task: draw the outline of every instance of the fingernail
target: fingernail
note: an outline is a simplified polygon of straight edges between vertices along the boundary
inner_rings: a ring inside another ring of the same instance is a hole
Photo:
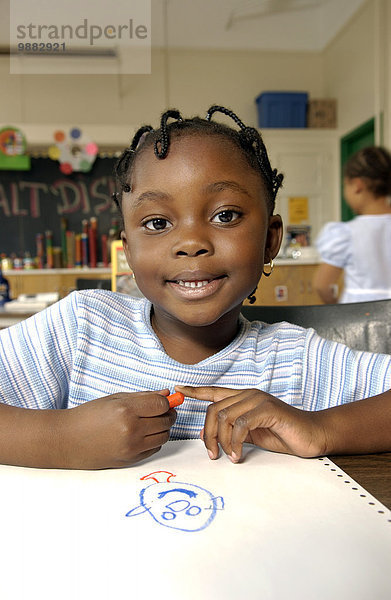
[[[237,463],[239,462],[239,458],[233,451],[231,455],[228,455],[228,458],[232,461],[230,462]]]
[[[207,450],[208,455],[211,460],[214,460],[215,457],[212,451],[208,449]]]

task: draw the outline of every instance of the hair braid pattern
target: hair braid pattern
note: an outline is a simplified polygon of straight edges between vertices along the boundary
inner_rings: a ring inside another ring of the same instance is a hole
[[[222,113],[233,119],[240,129],[239,135],[243,137],[250,146],[252,146],[262,174],[269,184],[273,194],[273,198],[275,198],[279,188],[280,188],[283,180],[283,175],[278,173],[276,169],[272,170],[265,146],[261,136],[255,128],[246,126],[234,112],[227,108],[214,105],[207,112],[206,120],[210,121],[212,116],[216,111]]]
[[[187,135],[215,135],[228,139],[243,153],[249,165],[260,173],[267,189],[269,198],[268,205],[271,213],[274,209],[275,199],[283,180],[283,175],[272,169],[262,137],[255,128],[246,126],[232,110],[221,106],[214,105],[209,108],[204,119],[197,117],[190,119],[183,119],[179,111],[174,109],[169,110],[162,114],[159,129],[155,130],[149,125],[144,125],[136,132],[130,145],[122,154],[115,168],[115,172],[122,192],[127,193],[131,191],[132,168],[138,155],[153,145],[155,156],[159,159],[164,159],[168,156],[171,138]],[[217,112],[230,117],[238,127],[239,131],[216,121],[212,121],[212,116]],[[116,193],[112,196],[121,213],[122,193]],[[169,123],[169,119],[174,119]]]

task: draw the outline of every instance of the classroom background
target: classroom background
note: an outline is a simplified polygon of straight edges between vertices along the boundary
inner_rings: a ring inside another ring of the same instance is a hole
[[[341,167],[348,156],[364,145],[381,144],[391,148],[391,4],[386,0],[293,0],[289,2],[197,0],[151,0],[151,74],[123,74],[9,74],[9,1],[0,0],[1,19],[0,40],[0,131],[11,128],[24,138],[28,165],[19,170],[0,165],[0,248],[2,272],[9,284],[11,298],[54,292],[60,298],[90,279],[92,285],[108,285],[112,278],[111,245],[119,236],[119,223],[109,197],[115,188],[112,166],[140,123],[158,124],[159,115],[165,107],[178,107],[184,115],[202,114],[213,103],[231,107],[246,124],[261,128],[273,165],[286,175],[276,208],[285,221],[285,239],[272,277],[265,281],[256,304],[321,304],[311,284],[318,260],[312,241],[327,221],[352,218],[341,194]],[[61,164],[61,143],[75,149],[79,163],[70,170]],[[91,73],[98,72],[100,63],[108,57],[90,56]],[[293,110],[295,99],[301,101],[301,113]]]

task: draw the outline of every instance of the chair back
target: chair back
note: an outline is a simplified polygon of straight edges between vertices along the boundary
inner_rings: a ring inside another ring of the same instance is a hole
[[[242,307],[242,314],[250,321],[257,320],[269,323],[285,321],[307,328],[313,327],[322,337],[346,344],[349,348],[379,353],[391,354],[391,299],[345,304],[296,306],[253,306],[247,305]]]
[[[96,289],[100,289],[111,290],[111,279],[97,279],[81,278],[76,278],[76,290]]]

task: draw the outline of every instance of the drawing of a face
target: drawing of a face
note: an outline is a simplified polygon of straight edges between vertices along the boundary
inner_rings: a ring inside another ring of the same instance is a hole
[[[190,532],[199,531],[210,525],[216,515],[216,511],[224,508],[224,501],[221,496],[215,497],[211,492],[197,485],[181,482],[170,482],[171,472],[167,481],[154,483],[142,489],[140,493],[140,504],[129,511],[125,516],[129,517],[136,516],[148,512],[156,522],[167,527]]]

